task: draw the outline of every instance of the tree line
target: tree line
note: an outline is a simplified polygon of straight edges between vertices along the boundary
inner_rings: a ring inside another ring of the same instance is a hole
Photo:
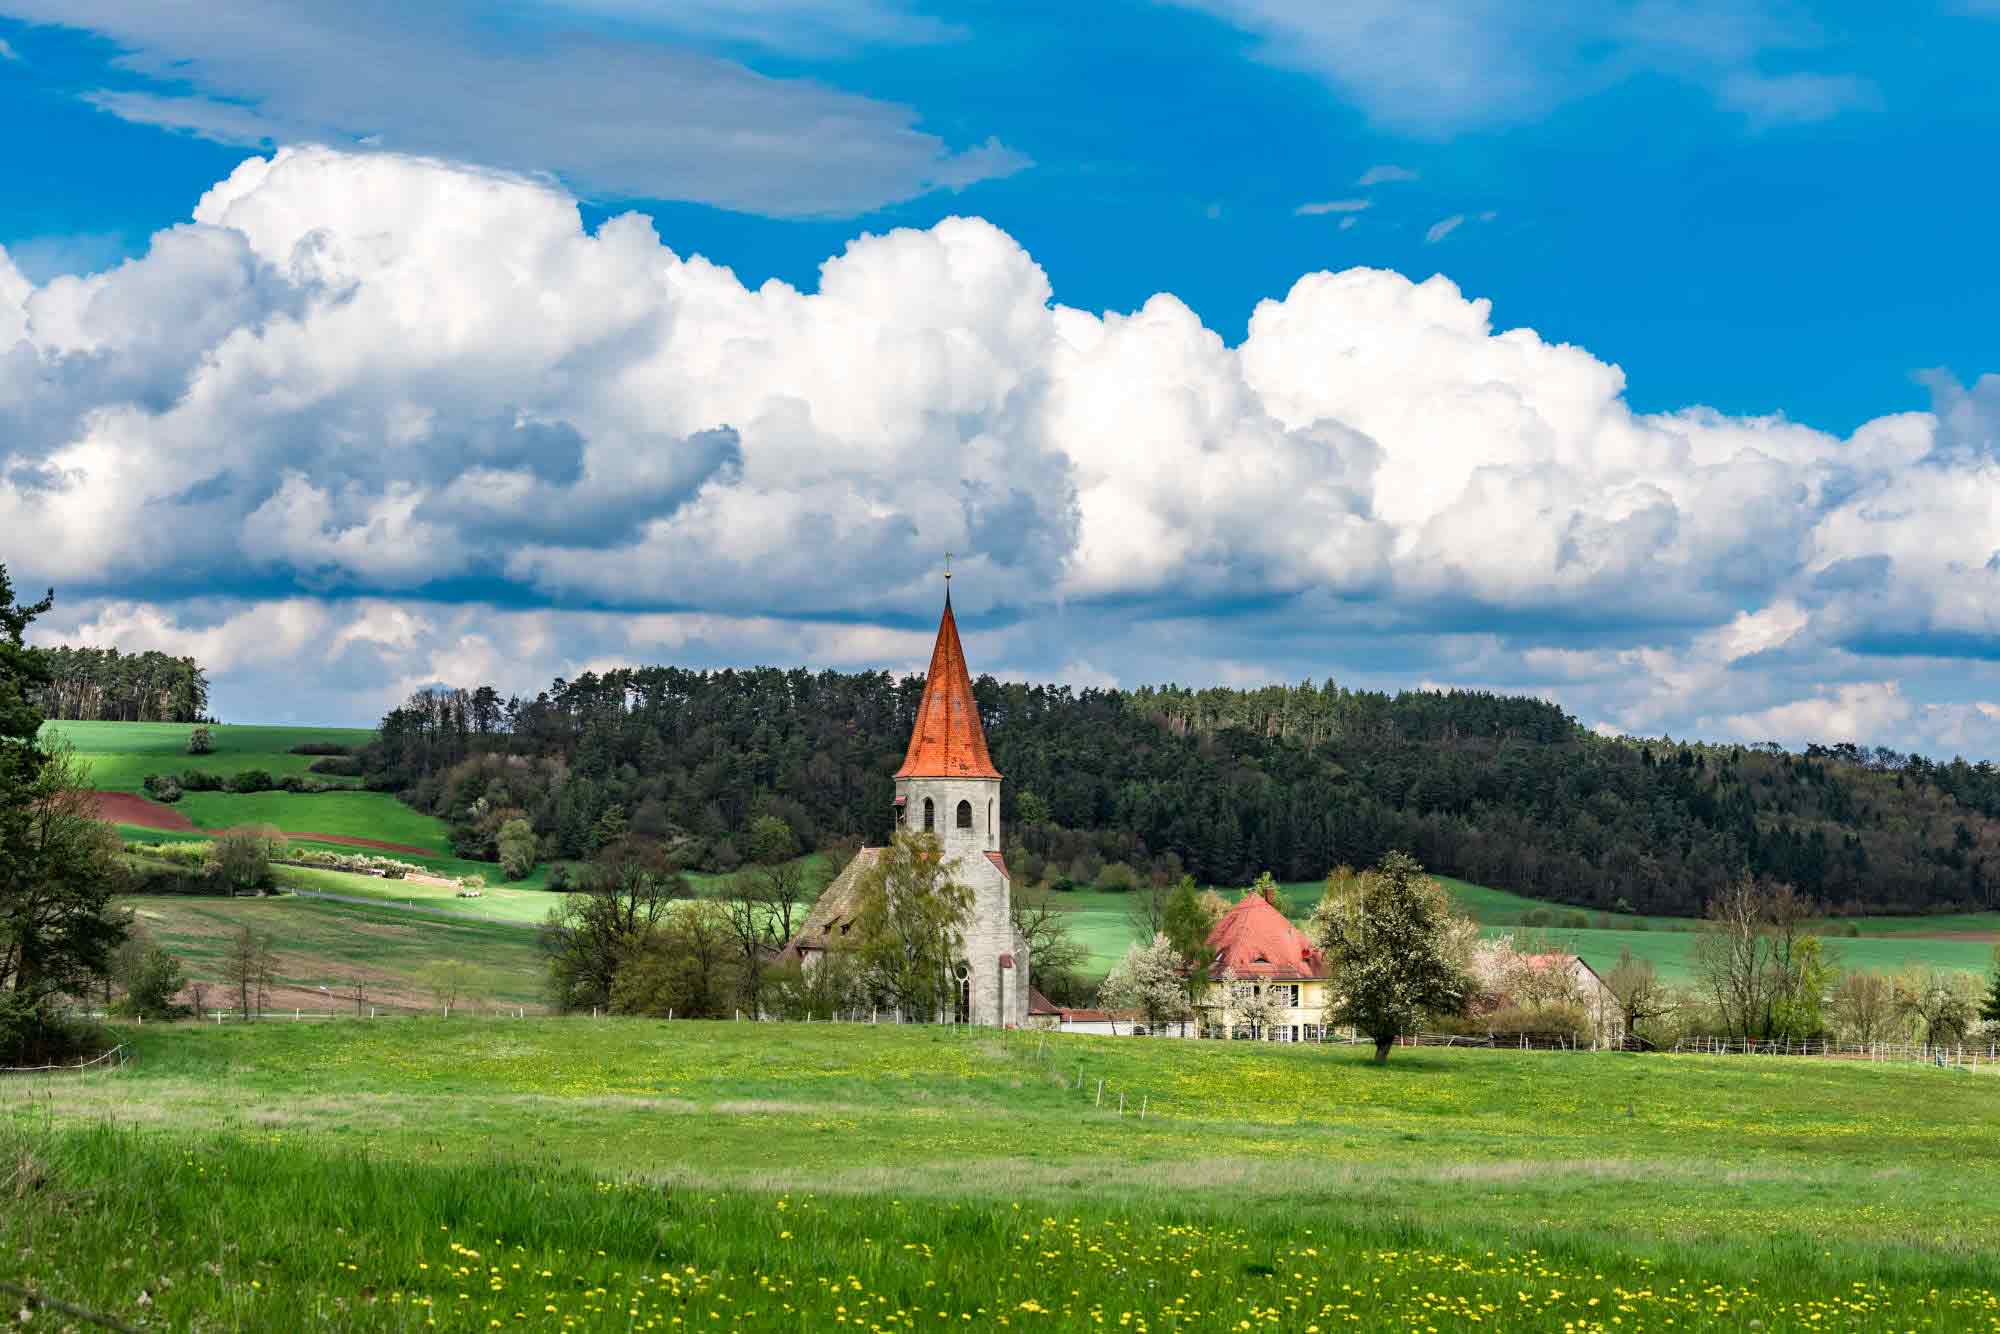
[[[122,655],[117,648],[56,647],[37,650],[49,677],[37,690],[36,705],[44,716],[53,720],[192,723],[204,720],[210,703],[206,670],[192,657],[176,657],[156,651]]]
[[[1599,737],[1547,701],[1468,691],[1359,692],[1329,682],[1249,691],[1158,687],[1127,691],[981,679],[973,688],[996,762],[1008,778],[1002,797],[1009,864],[1019,884],[1171,884],[1187,873],[1204,883],[1245,884],[1262,869],[1291,882],[1405,849],[1437,872],[1591,908],[1692,916],[1744,873],[1792,884],[1802,895],[1840,911],[1899,912],[2000,907],[2000,776],[1989,762],[1944,761],[1848,745],[1783,748]],[[784,820],[804,847],[888,841],[892,782],[923,688],[922,677],[766,668],[704,672],[664,665],[585,674],[523,700],[492,689],[424,691],[388,714],[362,759],[370,782],[449,822],[460,855],[496,860],[501,826],[524,820],[543,859],[587,859],[603,842],[601,822],[668,844],[685,865],[728,871],[745,861],[742,831],[759,815]]]

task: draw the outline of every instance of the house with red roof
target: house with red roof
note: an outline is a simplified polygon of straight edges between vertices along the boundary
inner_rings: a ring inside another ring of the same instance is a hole
[[[1328,961],[1312,940],[1261,894],[1249,892],[1217,921],[1206,941],[1215,954],[1208,987],[1196,1004],[1202,1036],[1280,1041],[1318,1040],[1324,1037],[1325,1011],[1330,998]]]

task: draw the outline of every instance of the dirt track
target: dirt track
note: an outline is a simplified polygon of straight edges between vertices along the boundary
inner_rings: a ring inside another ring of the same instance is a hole
[[[187,817],[170,806],[130,793],[98,791],[92,794],[96,800],[99,818],[108,822],[164,831],[220,833],[224,831],[198,829]],[[286,837],[352,847],[422,856],[436,856],[432,850],[423,847],[361,837],[305,831],[281,830]]]

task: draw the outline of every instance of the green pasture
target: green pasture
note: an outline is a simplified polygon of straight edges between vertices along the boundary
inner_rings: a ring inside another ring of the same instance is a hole
[[[214,751],[202,756],[187,755],[185,747],[193,725],[163,723],[45,722],[42,738],[61,738],[89,768],[94,787],[111,791],[143,792],[143,778],[150,773],[180,773],[191,769],[228,776],[243,770],[263,769],[277,778],[307,774],[316,757],[290,754],[291,746],[307,743],[329,743],[358,748],[374,735],[367,729],[216,724],[210,728]]]
[[[448,855],[450,847],[443,821],[417,811],[388,793],[363,791],[305,794],[274,791],[258,793],[187,792],[174,807],[203,829],[220,829],[243,825],[270,824],[283,830],[371,838],[429,849],[433,854]]]
[[[1381,1068],[1353,1049],[856,1026],[472,1018],[127,1030],[129,1066],[103,1075],[0,1085],[1,1250],[21,1283],[114,1319],[165,1328],[360,1329],[977,1328],[1176,1330],[1493,1329],[1992,1329],[2000,1316],[2000,1124],[1988,1112],[2000,1075],[1808,1059],[1400,1050]]]
[[[422,1008],[432,1004],[427,974],[439,961],[452,960],[467,966],[465,1003],[541,1007],[544,973],[534,934],[520,926],[471,919],[461,922],[381,905],[353,904],[291,896],[260,898],[149,896],[119,900],[155,939],[180,957],[190,980],[210,983],[210,1004],[234,1008],[235,1000],[221,997],[223,958],[235,933],[245,924],[269,934],[277,950],[277,982],[270,1003],[279,1010],[330,1008],[325,991],[339,995],[362,981],[373,1004],[384,1007]],[[332,1009],[352,1008],[352,1000],[332,1002]]]
[[[563,896],[548,892],[539,878],[497,884],[497,867],[485,867],[490,881],[477,898],[458,898],[456,886],[427,884],[313,867],[280,866],[273,869],[278,883],[289,888],[402,905],[479,920],[538,926]]]

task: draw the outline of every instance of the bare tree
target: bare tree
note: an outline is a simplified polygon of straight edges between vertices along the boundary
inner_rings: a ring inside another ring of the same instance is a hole
[[[242,925],[231,939],[221,962],[223,979],[236,993],[239,1013],[245,1020],[262,1013],[275,970],[275,957],[269,936],[246,923]]]
[[[1673,993],[1661,983],[1655,966],[1650,960],[1634,959],[1628,947],[1621,950],[1619,961],[1605,974],[1604,982],[1623,1012],[1626,1032],[1636,1034],[1645,1025],[1670,1014],[1677,1007]]]
[[[1148,942],[1166,929],[1167,905],[1174,891],[1174,886],[1153,884],[1150,879],[1132,889],[1127,896],[1126,912],[1132,922],[1135,935]]]
[[[1027,943],[1030,964],[1038,989],[1055,1001],[1077,1000],[1078,973],[1089,957],[1088,947],[1073,934],[1070,913],[1056,904],[1050,891],[1026,886],[1011,897],[1010,908],[1013,924]]]
[[[1970,974],[1933,968],[1913,969],[1896,980],[1897,1007],[1920,1026],[1927,1046],[1946,1046],[1963,1041],[1973,1022],[1978,1004],[1978,981]]]
[[[472,976],[469,966],[462,961],[447,959],[434,964],[425,972],[425,982],[445,1018],[470,988]]]
[[[1770,989],[1772,978],[1770,938],[1765,928],[1765,893],[1747,873],[1736,880],[1709,902],[1706,919],[1693,949],[1694,970],[1703,988],[1708,992],[1730,1036],[1747,1039],[1761,1035],[1771,1005]]]
[[[1853,970],[1842,975],[1834,990],[1833,1012],[1843,1034],[1857,1043],[1868,1045],[1891,1037],[1898,1017],[1895,990],[1889,978],[1871,971]]]

